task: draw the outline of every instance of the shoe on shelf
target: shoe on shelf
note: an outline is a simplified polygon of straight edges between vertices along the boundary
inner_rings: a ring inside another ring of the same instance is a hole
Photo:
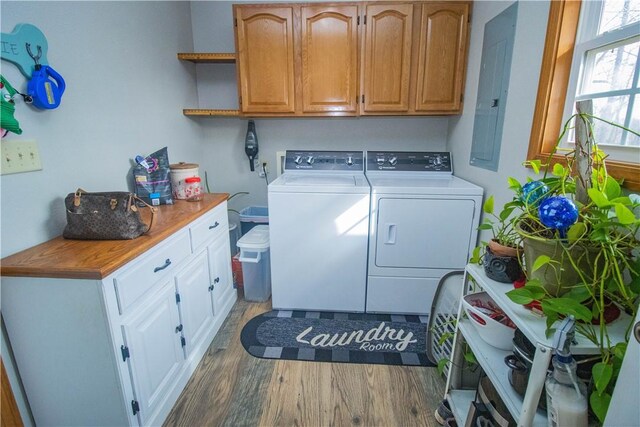
[[[455,420],[447,399],[444,399],[440,404],[435,413],[435,418],[438,423],[442,425],[448,425],[446,426],[452,425],[446,423],[451,419],[455,424]]]

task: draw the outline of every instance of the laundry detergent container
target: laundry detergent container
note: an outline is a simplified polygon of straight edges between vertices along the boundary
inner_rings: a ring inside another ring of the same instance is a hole
[[[240,238],[237,245],[240,250],[239,260],[242,264],[242,269],[243,283],[245,299],[251,301],[267,301],[271,294],[271,280],[270,261],[269,238],[269,229],[267,225],[257,225]]]
[[[268,207],[250,206],[249,207],[242,209],[239,213],[241,225],[241,234],[244,235],[246,234],[254,227],[261,224],[264,225],[268,225]]]

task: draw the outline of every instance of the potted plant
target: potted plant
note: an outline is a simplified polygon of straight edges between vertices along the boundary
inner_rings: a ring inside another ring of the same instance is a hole
[[[521,238],[516,229],[517,217],[513,212],[521,205],[517,200],[506,203],[498,214],[494,213],[494,198],[492,194],[483,204],[484,219],[477,230],[490,230],[493,234],[489,242],[482,242],[484,249],[484,254],[480,256],[481,247],[477,247],[474,251],[472,262],[477,262],[483,264],[486,275],[494,280],[506,283],[512,283],[522,277],[522,264],[521,259],[522,253]]]
[[[640,290],[639,217],[640,197],[636,195],[624,195],[618,182],[607,174],[605,153],[600,150],[594,140],[591,120],[602,120],[590,115],[590,105],[578,105],[578,112],[566,123],[558,141],[558,145],[575,121],[576,128],[576,148],[566,153],[564,162],[552,164],[552,156],[546,164],[536,160],[525,162],[538,174],[542,173],[540,180],[531,180],[523,185],[513,178],[508,179],[510,188],[515,191],[514,200],[505,206],[514,208],[512,222],[521,238],[524,249],[526,282],[524,287],[509,291],[507,295],[516,303],[526,305],[537,301],[546,317],[548,332],[552,333],[554,323],[563,316],[572,315],[578,320],[577,331],[600,348],[601,359],[592,369],[593,390],[590,395],[590,407],[600,421],[604,420],[637,309]],[[614,342],[608,334],[606,324],[616,317],[616,312],[623,313],[617,321],[625,322],[626,341]],[[553,154],[560,151],[557,144]],[[636,131],[624,129],[638,136]],[[614,126],[622,126],[603,120]]]

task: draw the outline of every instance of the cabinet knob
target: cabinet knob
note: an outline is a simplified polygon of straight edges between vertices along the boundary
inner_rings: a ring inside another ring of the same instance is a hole
[[[219,222],[215,221],[215,223],[213,225],[209,226],[209,229],[213,229],[219,226]]]
[[[208,288],[209,291],[213,291],[214,289],[214,285],[210,285]]]
[[[170,265],[171,265],[171,261],[170,259],[166,259],[164,265],[154,268],[154,273],[165,269]]]
[[[183,325],[181,324],[179,325],[175,328],[175,332],[178,333],[182,331],[183,329]]]
[[[220,282],[220,278],[218,277],[217,276],[214,280],[214,284],[215,282],[216,284]]]

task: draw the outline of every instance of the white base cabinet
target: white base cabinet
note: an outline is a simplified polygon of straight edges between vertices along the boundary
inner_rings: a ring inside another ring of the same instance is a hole
[[[111,425],[161,425],[237,299],[232,282],[226,200],[102,279],[30,277],[2,277],[2,314],[36,425]]]
[[[184,359],[184,353],[181,343],[180,336],[175,336],[178,332],[176,328],[180,323],[176,302],[175,288],[171,286],[171,282],[167,282],[160,293],[149,301],[148,304],[122,325],[123,339],[122,351],[127,362],[133,383],[135,398],[132,402],[132,413],[136,405],[142,420],[154,412],[162,400],[169,392],[176,382]]]

